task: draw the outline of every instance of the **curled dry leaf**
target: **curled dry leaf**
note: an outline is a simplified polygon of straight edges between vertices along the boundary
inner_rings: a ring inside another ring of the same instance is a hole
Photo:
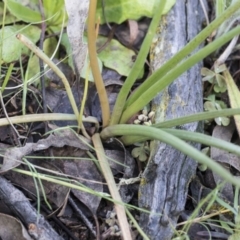
[[[240,157],[230,153],[228,153],[220,149],[219,149],[212,147],[211,150],[211,158],[219,162],[226,163],[240,171]],[[213,135],[212,136],[220,139],[223,140],[230,142],[234,132],[235,128],[234,124],[232,122],[230,125],[226,127],[222,126],[216,126],[213,131]]]
[[[0,213],[0,231],[1,239],[9,239],[28,240],[32,240],[27,231],[21,222],[17,219],[11,216]]]
[[[105,153],[108,159],[109,163],[110,166],[113,172],[113,174],[122,173],[124,170],[124,156],[123,151],[113,150],[105,150]]]

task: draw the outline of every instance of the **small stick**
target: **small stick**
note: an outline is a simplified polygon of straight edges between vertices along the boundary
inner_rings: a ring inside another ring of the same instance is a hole
[[[43,73],[40,76],[41,88],[42,94],[43,112],[43,113],[47,113],[46,96],[44,76],[44,68],[43,61],[40,57],[39,59],[39,67],[40,73]],[[42,51],[43,49],[43,45],[45,36],[46,26],[45,17],[42,0],[39,0],[39,4],[42,21],[41,26],[41,32],[39,44],[39,47]],[[45,134],[48,130],[47,121],[46,123],[45,121]]]
[[[79,112],[73,95],[68,81],[66,77],[55,64],[51,61],[49,57],[42,52],[35,44],[22,34],[17,34],[16,37],[19,40],[32,51],[48,65],[61,79],[63,83],[67,93],[75,115],[78,119]]]
[[[62,81],[66,90],[68,97],[74,113],[77,119],[78,119],[79,113],[78,108],[75,101],[71,88],[68,81],[66,77],[63,73],[51,59],[42,51],[30,40],[28,38],[21,34],[17,34],[16,37],[19,40],[33,52],[47,64],[60,78]],[[84,124],[80,124],[80,127],[84,136],[90,139],[90,138],[85,129],[83,125]]]

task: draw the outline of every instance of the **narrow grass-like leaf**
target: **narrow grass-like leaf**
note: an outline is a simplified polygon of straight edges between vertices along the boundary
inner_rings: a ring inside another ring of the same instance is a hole
[[[199,113],[182,117],[177,118],[151,125],[151,127],[162,128],[169,128],[177,126],[180,126],[188,123],[201,121],[206,120],[215,119],[213,118],[230,116],[240,114],[240,108],[235,108],[237,109],[227,109],[212,111]],[[130,145],[137,142],[140,142],[148,140],[146,137],[132,136],[123,136],[121,139],[125,145]]]
[[[139,225],[138,223],[132,215],[128,209],[126,209],[126,212],[128,216],[132,222],[134,226],[138,231],[140,235],[141,235],[144,240],[150,240],[149,238],[143,230]]]
[[[229,41],[235,36],[240,33],[240,26],[239,26],[220,37],[216,40],[197,52],[197,53],[193,55],[172,69],[164,76],[160,79],[161,72],[156,71],[154,75],[157,81],[155,84],[151,85],[151,84],[147,85],[147,86],[141,94],[140,97],[135,100],[123,113],[120,123],[125,123],[131,117],[145,106],[160,92],[167,86],[171,83],[178,77],[185,72],[190,68],[220,47]],[[135,91],[138,92],[139,88]]]
[[[217,196],[216,195],[216,200],[220,205],[226,209],[227,209],[234,214],[237,214],[237,211],[231,206],[226,202]]]
[[[173,68],[177,65],[186,57],[197,47],[217,28],[228,18],[235,12],[240,8],[240,1],[238,1],[235,3],[230,7],[221,15],[213,21],[195,37],[181,50],[176,54],[159,69],[154,73],[144,82],[139,87],[129,98],[126,104],[125,108],[130,105],[134,103],[146,90],[150,86],[154,85],[158,80],[167,74],[167,72]]]
[[[198,203],[196,207],[188,220],[183,223],[183,225],[182,231],[184,232],[188,232],[189,230],[189,229],[194,222],[198,222],[206,220],[212,216],[207,216],[204,214],[201,214],[201,216],[200,218],[196,218],[199,214],[200,211],[202,213],[202,209],[205,207],[203,206],[209,205],[209,202],[213,199],[215,199],[216,193],[218,190],[219,189],[215,189],[212,191]],[[182,223],[180,223],[181,224],[182,226]]]
[[[120,119],[126,100],[131,88],[142,70],[145,63],[146,58],[149,52],[150,47],[156,30],[161,18],[162,14],[162,12],[166,3],[166,0],[162,0],[161,3],[158,8],[156,8],[154,15],[145,38],[142,44],[142,46],[136,60],[130,73],[121,89],[121,90],[118,95],[113,111],[110,122],[110,126],[118,123]]]
[[[226,141],[200,133],[192,132],[184,130],[174,129],[162,129],[162,130],[179,138],[186,141],[190,141],[204,144],[205,145],[215,147],[227,151],[225,152],[230,152],[240,156],[240,147],[236,145]]]
[[[4,79],[3,83],[1,87],[1,92],[3,93],[5,88],[7,85],[13,69],[14,64],[12,63],[11,63],[8,68],[7,73]]]
[[[171,134],[170,134],[165,131],[159,129],[153,128],[146,126],[130,125],[118,124],[120,125],[110,126],[104,129],[101,133],[101,138],[106,139],[111,137],[127,135],[135,135],[144,136],[149,138],[158,140],[170,145],[198,162],[205,165],[220,176],[225,180],[233,184],[233,185],[240,186],[240,181],[236,178],[220,165],[210,158],[193,147],[180,139]]]
[[[161,128],[168,128],[177,126],[182,125],[193,122],[197,122],[200,121],[213,119],[217,117],[231,116],[233,115],[240,114],[240,108],[234,108],[230,109],[226,109],[213,111],[205,112],[198,113],[186,116],[173,119],[162,122],[155,124],[151,125],[154,127]]]
[[[215,3],[215,8],[216,18],[221,15],[224,11],[226,6],[226,0],[216,0]]]
[[[240,156],[240,147],[236,145],[226,141],[216,138],[200,133],[192,132],[184,130],[174,129],[170,129],[164,128],[163,131],[173,135],[180,139],[187,141],[195,142],[203,144],[209,146],[215,147],[227,151],[225,152],[230,152]],[[126,137],[121,140],[125,143],[124,140],[127,139]],[[145,140],[147,140],[146,137]],[[148,140],[150,140],[149,137]]]

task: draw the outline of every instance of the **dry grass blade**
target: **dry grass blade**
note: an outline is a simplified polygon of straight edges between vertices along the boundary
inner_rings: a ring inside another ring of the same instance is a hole
[[[132,239],[129,225],[127,219],[125,211],[124,203],[122,201],[119,193],[111,170],[107,159],[104,152],[102,143],[100,137],[98,133],[97,133],[93,135],[92,139],[95,150],[103,173],[109,188],[111,195],[115,202],[115,208],[118,218],[119,223],[121,230],[123,239],[126,240],[130,240]]]

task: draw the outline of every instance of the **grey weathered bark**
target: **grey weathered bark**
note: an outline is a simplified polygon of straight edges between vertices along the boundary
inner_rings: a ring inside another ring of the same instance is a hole
[[[33,239],[42,240],[49,239],[60,240],[64,239],[59,235],[56,232],[40,213],[39,215],[36,210],[30,203],[28,199],[24,196],[22,192],[17,189],[3,177],[0,175],[0,197],[4,202],[21,221],[28,228],[28,232]]]
[[[171,239],[173,235],[176,224],[180,214],[184,209],[189,183],[196,171],[197,163],[193,160],[171,147],[163,143],[156,143],[156,151],[150,159],[147,167],[144,172],[139,197],[139,206],[149,210],[150,214],[141,213],[140,224],[150,239]],[[161,32],[155,36],[159,39],[154,45],[151,64],[154,72],[157,69],[188,43],[201,29],[204,16],[201,5],[199,0],[177,0],[175,5],[160,24]],[[202,82],[200,72],[203,63],[199,63],[181,76],[155,98],[152,103],[152,107],[156,112],[156,122],[163,121],[160,119],[170,119],[203,111],[202,94]],[[197,123],[193,123],[182,126],[182,128],[192,131],[201,131],[201,124]],[[197,144],[193,144],[197,148],[201,147]]]

